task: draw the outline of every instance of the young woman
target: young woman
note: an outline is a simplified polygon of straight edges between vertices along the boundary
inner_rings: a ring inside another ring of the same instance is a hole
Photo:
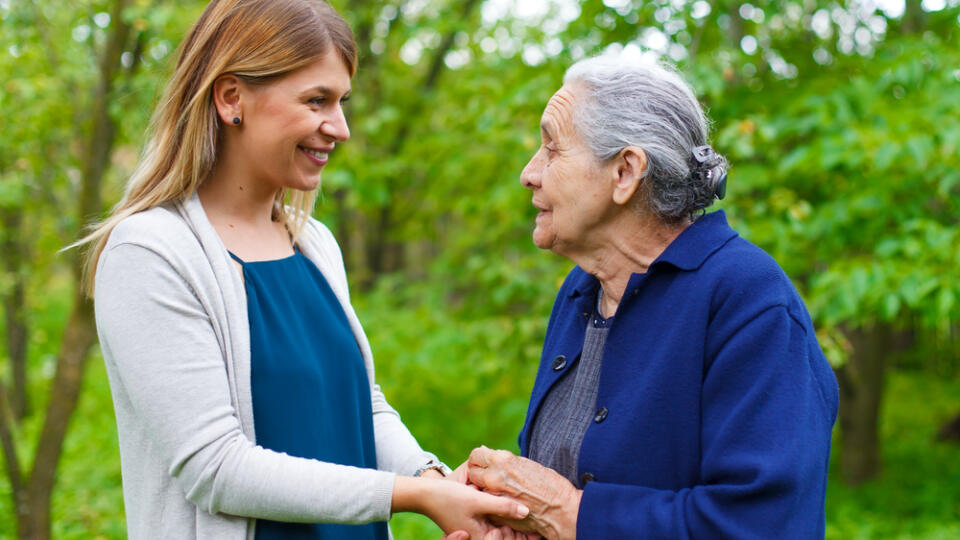
[[[130,538],[266,539],[271,538],[387,539],[385,522],[394,511],[417,511],[430,517],[447,533],[476,538],[494,530],[483,516],[522,517],[529,511],[521,505],[441,478],[448,469],[431,454],[422,451],[374,382],[372,358],[367,339],[351,306],[340,251],[329,230],[309,217],[322,171],[336,144],[350,137],[342,109],[356,66],[355,43],[347,24],[322,0],[213,0],[181,45],[179,61],[152,120],[152,132],[142,159],[115,211],[82,243],[91,243],[88,286],[95,299],[97,325],[112,390],[118,425],[128,529]]]

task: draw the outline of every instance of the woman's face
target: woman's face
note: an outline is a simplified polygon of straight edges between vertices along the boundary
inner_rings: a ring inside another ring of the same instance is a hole
[[[319,186],[322,169],[327,162],[336,142],[347,140],[351,136],[341,107],[350,94],[351,77],[344,62],[332,51],[321,58],[266,85],[241,84],[242,120],[239,126],[227,125],[226,129],[238,129],[239,150],[237,158],[245,161],[244,167],[256,181],[266,183],[272,188],[289,188],[307,191]]]
[[[564,86],[549,100],[541,119],[542,144],[521,173],[521,184],[532,191],[532,204],[541,212],[537,215],[533,239],[536,246],[569,257],[582,253],[589,253],[601,239],[595,234],[609,221],[615,206],[612,200],[612,184],[609,180],[609,165],[599,162],[582,138],[575,123],[574,109],[579,89]]]

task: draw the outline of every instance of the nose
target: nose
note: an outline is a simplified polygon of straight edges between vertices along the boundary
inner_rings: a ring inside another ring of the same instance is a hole
[[[542,169],[540,155],[541,157],[541,150],[538,150],[531,158],[522,171],[520,177],[521,184],[526,188],[532,190],[540,187],[541,181],[541,175]]]
[[[337,106],[331,117],[324,120],[320,126],[320,132],[327,137],[337,142],[346,141],[350,136],[350,131],[341,107]]]

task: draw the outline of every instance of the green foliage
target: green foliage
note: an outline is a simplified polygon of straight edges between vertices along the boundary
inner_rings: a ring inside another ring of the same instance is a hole
[[[928,14],[912,1],[899,17],[864,8],[861,2],[779,0],[688,2],[665,0],[585,1],[533,15],[488,16],[485,2],[424,1],[333,1],[357,32],[361,59],[348,112],[353,137],[334,152],[316,215],[331,226],[344,248],[357,308],[375,350],[379,383],[423,445],[454,465],[480,444],[515,450],[553,297],[571,263],[532,247],[530,236],[535,211],[518,175],[540,141],[537,126],[544,105],[572,61],[608,48],[638,47],[674,57],[707,106],[715,123],[714,146],[732,160],[729,195],[722,205],[738,232],[771,253],[788,272],[807,302],[830,361],[841,366],[851,350],[840,328],[888,321],[930,337],[903,362],[928,374],[893,375],[884,421],[886,472],[878,481],[856,491],[831,483],[828,499],[829,538],[942,538],[957,536],[957,449],[929,442],[931,431],[957,403],[960,237],[960,112],[953,97],[960,94],[958,4]],[[56,251],[74,238],[83,219],[67,211],[78,195],[79,164],[89,142],[78,137],[96,84],[97,52],[105,39],[110,1],[53,2],[0,0],[0,212],[22,212],[24,241],[31,255],[16,275],[29,275],[30,366],[35,410],[41,410],[72,285]],[[56,538],[123,537],[116,435],[104,370],[95,359],[67,445],[54,504]],[[137,158],[151,109],[158,97],[178,42],[206,2],[135,2],[123,14],[137,33],[139,49],[129,51],[124,65],[134,70],[110,105],[118,129],[116,149],[104,189],[108,202],[116,201]],[[399,516],[394,529],[400,539],[432,537],[439,531],[423,517]],[[21,455],[28,456],[41,420],[34,416],[21,426]],[[12,515],[4,479],[0,483],[0,516]],[[0,518],[0,538],[12,535],[11,520]],[[0,294],[6,294],[14,275],[1,274]]]
[[[888,383],[887,394],[890,405],[884,408],[881,424],[884,467],[878,479],[858,488],[847,487],[840,480],[838,467],[832,465],[827,494],[827,538],[838,540],[871,539],[906,539],[910,538],[939,539],[957,538],[960,533],[960,522],[956,519],[960,512],[960,445],[934,441],[939,426],[957,412],[956,396],[960,394],[960,384],[955,380],[949,382],[916,372],[902,372],[891,377]],[[835,442],[832,464],[840,463]]]

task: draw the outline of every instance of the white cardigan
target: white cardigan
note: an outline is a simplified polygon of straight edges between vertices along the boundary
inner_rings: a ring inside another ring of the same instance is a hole
[[[378,470],[364,469],[289,456],[256,446],[251,396],[249,327],[244,284],[226,249],[208,219],[196,194],[186,199],[133,215],[116,226],[99,261],[95,289],[96,321],[117,417],[128,531],[130,539],[252,539],[255,517],[281,521],[359,523],[389,519],[394,474],[410,475],[436,457],[423,451],[375,384],[371,348],[349,300],[348,287],[340,250],[328,228],[312,218],[297,242],[302,252],[319,268],[342,305],[362,353],[370,381]]]

